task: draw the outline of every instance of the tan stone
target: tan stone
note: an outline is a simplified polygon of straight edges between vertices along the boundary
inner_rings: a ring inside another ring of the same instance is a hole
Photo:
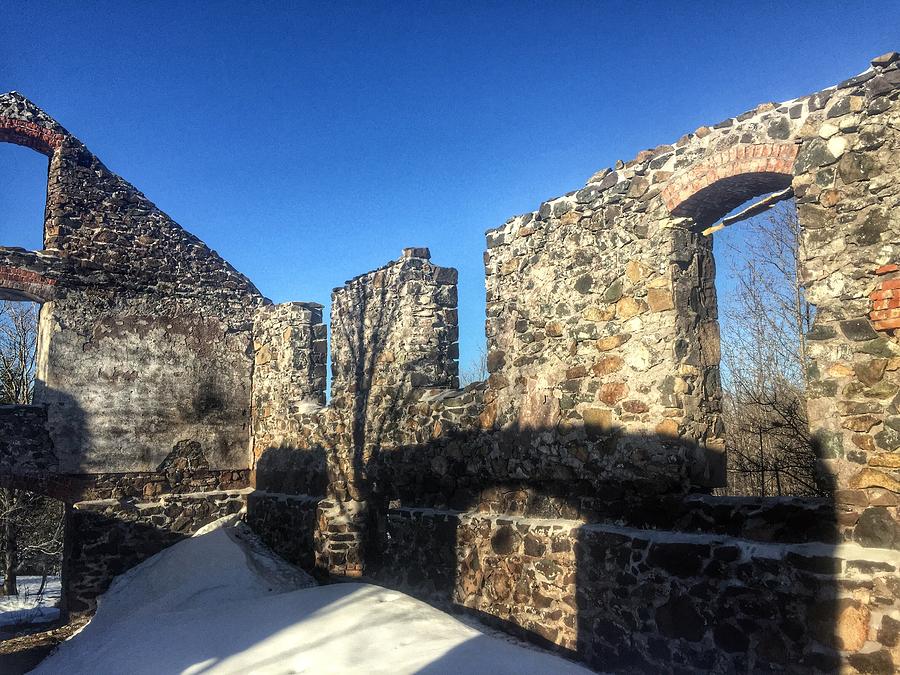
[[[674,302],[672,292],[666,288],[650,288],[647,294],[647,301],[651,311],[656,312],[672,309],[674,308]]]
[[[870,466],[881,467],[895,469],[900,468],[900,453],[882,453],[869,458],[868,462]]]
[[[496,419],[496,404],[490,404],[485,406],[482,412],[479,416],[479,423],[482,429],[489,429],[494,426]]]
[[[866,491],[868,498],[868,504],[872,506],[883,506],[890,507],[900,505],[900,497],[896,494],[882,488],[872,488]]]
[[[630,296],[627,296],[620,299],[616,304],[616,317],[623,320],[628,319],[641,313],[645,310],[641,302]]]
[[[841,193],[837,190],[833,189],[823,190],[819,197],[819,203],[823,206],[830,208],[836,205],[841,200]]]
[[[589,306],[582,312],[582,316],[585,320],[595,322],[603,322],[612,319],[615,315],[615,308],[612,306],[597,307],[599,306]]]
[[[518,270],[519,262],[517,258],[513,258],[503,263],[500,269],[500,274],[504,276],[514,273]]]
[[[580,219],[582,214],[577,211],[570,211],[563,215],[560,219],[560,223],[564,226],[571,225],[577,223]]]
[[[848,377],[853,374],[853,369],[845,364],[839,363],[830,365],[826,371],[827,376],[831,378],[837,378]]]
[[[858,415],[842,419],[841,426],[852,431],[861,432],[868,432],[877,424],[881,421],[878,417],[868,414],[864,415]]]
[[[869,503],[867,492],[863,490],[845,489],[839,489],[834,491],[834,500],[836,504],[858,506],[867,506]]]
[[[255,355],[255,365],[260,366],[268,364],[272,361],[272,356],[271,351],[268,345],[264,345],[258,349]]]
[[[620,370],[623,364],[623,360],[620,356],[613,355],[603,357],[592,366],[592,372],[596,375],[600,376],[609,374]]]
[[[646,274],[645,268],[638,260],[630,260],[626,265],[625,272],[628,279],[633,283],[638,283]]]
[[[854,445],[867,452],[871,453],[876,451],[876,447],[872,436],[861,434],[855,434],[851,439]]]
[[[545,332],[548,337],[561,337],[563,334],[563,324],[560,322],[548,322],[545,326]]]
[[[594,408],[588,408],[581,413],[584,421],[585,427],[591,429],[602,432],[610,431],[612,424],[612,411],[608,409]]]
[[[595,344],[597,349],[600,351],[608,351],[619,347],[628,341],[630,338],[630,334],[620,334],[598,339]]]
[[[655,426],[655,430],[657,434],[667,437],[677,437],[679,434],[679,424],[673,419],[665,419]]]
[[[900,493],[900,482],[891,476],[883,472],[868,467],[863,469],[850,480],[849,486],[855,488],[865,488],[880,487],[895,493]]]
[[[627,396],[629,390],[628,385],[624,382],[611,382],[603,384],[600,388],[598,396],[601,401],[609,405],[614,404]]]
[[[835,638],[839,648],[848,651],[858,651],[868,639],[870,614],[868,608],[864,605],[846,602],[842,604],[838,610],[835,622]]]

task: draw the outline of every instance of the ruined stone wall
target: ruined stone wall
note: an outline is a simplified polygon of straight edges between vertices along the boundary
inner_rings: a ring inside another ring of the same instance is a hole
[[[244,508],[247,490],[232,490],[163,495],[152,501],[112,499],[78,502],[67,508],[63,579],[65,610],[74,613],[90,612],[95,608],[97,596],[104,592],[115,577],[169,546],[191,535],[208,523],[228,515],[236,514]]]
[[[389,511],[383,565],[385,582],[417,590],[423,597],[446,603],[448,586],[452,588],[452,601],[521,634],[530,634],[569,651],[600,671],[684,672],[767,672],[785,669],[795,672],[835,671],[840,665],[839,651],[848,652],[847,663],[862,672],[892,672],[890,652],[862,648],[878,643],[896,648],[900,626],[894,611],[897,594],[897,556],[851,544],[835,547],[816,542],[807,544],[803,531],[792,532],[799,542],[762,543],[738,536],[666,531],[517,516],[399,509]],[[787,503],[771,503],[759,513],[777,529]],[[722,526],[736,515],[719,508]],[[865,594],[836,594],[834,590],[866,589]]]
[[[82,143],[22,96],[13,93],[0,96],[0,140],[24,144],[50,157],[43,251],[0,250],[0,283],[9,293],[46,303],[42,306],[36,402],[48,406],[48,424],[64,473],[153,471],[180,440],[200,441],[211,464],[219,469],[248,467],[250,377],[252,370],[251,331],[253,311],[264,302],[252,284],[201,242],[181,228],[128,183],[105,167]]]
[[[253,444],[258,447],[268,447],[284,433],[287,418],[292,415],[318,409],[325,404],[327,340],[326,327],[322,322],[322,306],[314,303],[286,303],[261,307],[255,316],[253,333],[254,345],[254,361],[252,417]]]
[[[889,672],[900,659],[896,627],[900,620],[898,495],[891,412],[897,392],[894,325],[900,325],[896,257],[900,60],[888,54],[864,73],[828,90],[781,104],[766,104],[594,174],[584,187],[486,233],[488,381],[455,391],[451,377],[424,378],[418,390],[402,374],[419,366],[415,350],[395,353],[393,336],[428,328],[401,299],[412,279],[392,265],[334,292],[332,404],[318,411],[282,415],[278,433],[256,448],[256,481],[247,518],[279,551],[308,566],[311,546],[319,573],[371,577],[439,602],[461,605],[566,649],[597,666],[639,670],[832,670],[840,663],[852,671]],[[813,500],[697,498],[688,494],[723,484],[725,475],[713,241],[701,231],[750,198],[790,187],[796,196],[803,235],[803,281],[819,313],[812,333],[810,422],[822,454],[822,482],[836,487],[833,498]],[[441,352],[433,343],[424,362]]]
[[[458,391],[456,271],[432,264],[428,249],[405,249],[401,259],[350,281],[332,294],[332,401],[324,406],[324,330],[318,305],[298,303],[270,307],[248,281],[109,170],[49,117],[16,94],[0,97],[0,139],[29,146],[51,158],[44,252],[0,249],[0,283],[5,297],[42,301],[38,399],[48,410],[46,444],[58,457],[73,494],[114,499],[81,503],[70,514],[66,594],[83,610],[113,575],[220,514],[236,510],[244,494],[222,491],[252,479],[247,519],[279,553],[324,575],[368,577],[493,617],[595,664],[623,669],[830,670],[838,664],[864,672],[890,671],[899,661],[900,594],[895,579],[900,560],[899,397],[900,233],[900,56],[876,58],[871,69],[830,89],[780,104],[768,103],[596,173],[584,187],[486,233],[488,380]],[[791,188],[802,227],[802,280],[818,315],[810,336],[810,422],[833,498],[821,500],[739,500],[689,496],[723,484],[725,473],[713,243],[702,231],[751,197]]]
[[[15,467],[0,466],[4,480],[78,505],[67,518],[64,590],[72,611],[88,610],[113,576],[216,517],[234,511],[243,499],[223,491],[244,489],[249,482],[251,388],[253,364],[252,325],[256,310],[268,303],[245,277],[151,203],[143,194],[107,168],[77,139],[20,94],[0,95],[0,141],[22,144],[48,156],[48,182],[43,251],[0,248],[0,298],[41,302],[35,398],[45,422],[39,434],[44,452],[53,452],[56,464],[22,482],[22,458]],[[18,440],[27,436],[27,425],[18,424]]]

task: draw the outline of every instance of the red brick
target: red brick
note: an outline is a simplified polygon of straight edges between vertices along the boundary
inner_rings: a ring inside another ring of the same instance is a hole
[[[886,274],[900,270],[899,266],[895,264],[887,264],[883,265],[876,269],[875,274],[878,275],[882,275]]]
[[[900,318],[900,309],[883,309],[870,312],[870,318],[874,321],[880,321],[889,319]]]
[[[900,318],[893,318],[875,322],[873,326],[875,330],[890,330],[900,328]]]

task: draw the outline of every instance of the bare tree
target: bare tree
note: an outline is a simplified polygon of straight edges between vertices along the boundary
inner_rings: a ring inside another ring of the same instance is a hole
[[[37,332],[37,305],[26,302],[13,302],[0,300],[0,403],[26,405],[32,401],[36,360]]]
[[[777,495],[817,495],[822,489],[816,479],[816,457],[811,441],[806,413],[807,361],[805,338],[814,318],[814,308],[806,300],[799,279],[799,265],[802,257],[800,227],[793,201],[784,202],[764,216],[758,216],[742,223],[743,243],[730,246],[738,262],[732,265],[734,289],[722,299],[722,359],[723,405],[729,455],[729,490],[730,494]]]
[[[18,489],[2,488],[0,492],[0,528],[3,534],[0,544],[3,554],[3,576],[2,595],[14,595],[18,594],[17,575],[22,567],[45,578],[47,574],[57,572],[62,549],[63,511],[60,503],[37,494]],[[37,306],[31,303],[2,301],[0,305],[0,404],[12,404],[25,405],[31,403],[34,388],[37,336]]]
[[[471,384],[484,381],[488,378],[487,359],[487,350],[485,346],[481,345],[476,356],[472,359],[468,365],[460,374],[460,386],[463,388]]]

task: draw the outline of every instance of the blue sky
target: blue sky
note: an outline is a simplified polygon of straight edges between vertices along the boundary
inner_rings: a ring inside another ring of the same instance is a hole
[[[18,89],[61,122],[108,165],[251,278],[271,299],[329,302],[331,288],[397,257],[404,246],[430,246],[434,262],[460,269],[461,361],[465,367],[483,341],[484,297],[482,254],[485,230],[579,186],[598,169],[769,100],[784,100],[828,86],[865,69],[871,57],[900,47],[900,2],[595,2],[385,3],[110,2],[55,3],[0,0],[0,91]],[[0,143],[0,244],[38,248],[47,160],[26,149]]]

